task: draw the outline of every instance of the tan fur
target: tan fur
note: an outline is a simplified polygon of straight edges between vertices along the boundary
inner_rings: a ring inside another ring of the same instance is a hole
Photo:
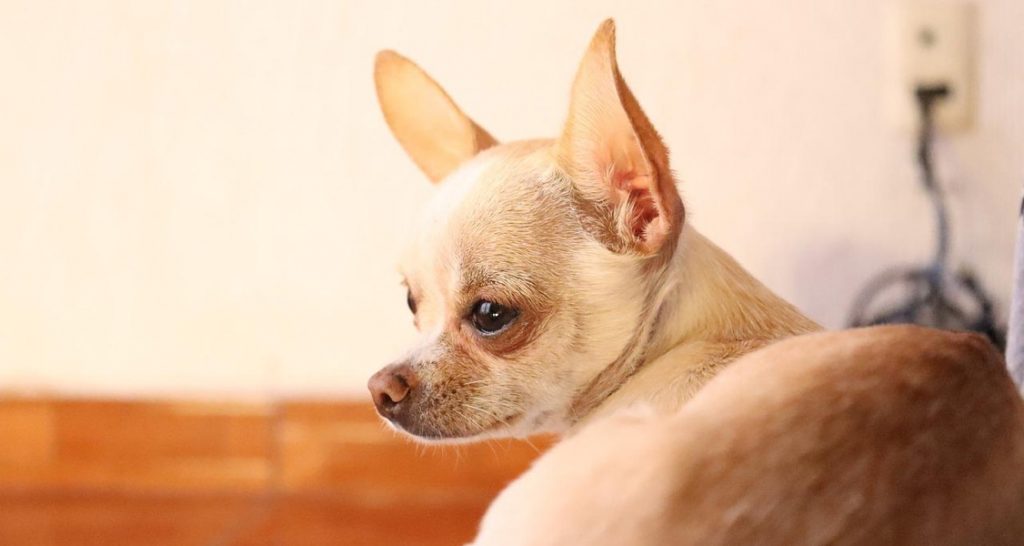
[[[598,205],[589,212],[605,213],[598,218],[602,227],[613,229],[614,236],[605,241],[614,248],[649,254],[665,251],[670,256],[684,216],[683,209],[668,163],[668,150],[622,77],[616,60],[614,23],[608,19],[598,29],[581,62],[573,85],[568,120],[555,148],[557,159],[584,198],[583,202]],[[638,237],[631,231],[646,212],[654,217]]]
[[[386,50],[379,52],[375,64],[375,79],[377,91],[385,118],[407,152],[432,181],[439,183],[459,165],[483,150],[496,144],[496,140],[461,111],[442,88],[416,65],[396,52]]]
[[[569,115],[559,138],[496,144],[418,67],[393,52],[379,55],[375,79],[383,112],[398,140],[431,179],[444,178],[414,232],[400,267],[417,308],[415,320],[423,338],[406,356],[371,379],[371,389],[406,383],[415,384],[387,416],[397,427],[424,440],[458,440],[549,432],[564,434],[591,417],[643,400],[672,412],[729,361],[770,341],[816,329],[816,325],[747,274],[735,261],[684,223],[683,207],[669,165],[667,150],[620,74],[615,57],[614,25],[609,20],[599,29],[583,57],[573,85]],[[518,309],[519,317],[501,334],[484,337],[468,321],[474,304],[482,299]],[[395,370],[415,374],[415,381],[385,381]]]
[[[899,326],[806,335],[785,340],[741,358],[713,380],[673,417],[633,412],[599,420],[558,445],[501,494],[487,513],[476,546],[608,545],[760,545],[767,546],[834,545],[1007,546],[1021,544],[1024,536],[1024,407],[997,351],[981,336]]]

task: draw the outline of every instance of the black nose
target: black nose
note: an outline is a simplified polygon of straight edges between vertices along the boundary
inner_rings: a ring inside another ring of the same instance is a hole
[[[385,367],[373,375],[368,382],[368,387],[377,410],[381,415],[389,419],[395,419],[407,404],[399,404],[407,399],[418,383],[415,375],[409,365],[404,363]]]

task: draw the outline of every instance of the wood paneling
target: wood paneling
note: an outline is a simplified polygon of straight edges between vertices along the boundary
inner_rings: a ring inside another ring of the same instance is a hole
[[[477,524],[485,509],[487,502],[479,500],[455,502],[447,500],[425,501],[399,501],[387,503],[363,503],[341,498],[296,495],[284,498],[274,503],[264,518],[238,536],[231,546],[301,546],[318,545],[373,546],[387,545],[404,546],[451,546],[465,544],[473,538]]]
[[[427,493],[449,497],[491,495],[524,470],[548,443],[540,438],[530,442],[502,441],[452,446],[431,446],[413,443],[384,426],[371,407],[321,404],[291,403],[284,405],[280,433],[282,488],[290,492],[342,490],[348,494],[366,497],[400,496],[407,499]]]
[[[54,436],[55,431],[52,404],[43,401],[27,400],[10,400],[0,404],[0,484],[4,477],[26,476],[26,480],[45,471],[54,464],[53,452],[56,444]]]
[[[242,546],[399,544],[428,546],[463,543],[471,538],[488,503],[506,483],[523,471],[550,442],[546,440],[494,442],[446,447],[417,445],[385,427],[367,404],[335,404],[294,401],[277,404],[227,405],[149,402],[0,399],[0,544],[5,546],[230,545]]]
[[[0,486],[111,488],[142,491],[184,491],[207,490],[258,491],[269,487],[271,439],[270,407],[240,405],[222,406],[157,402],[89,401],[34,401],[12,400],[0,404]]]
[[[0,544],[8,546],[204,546],[225,543],[240,521],[250,514],[254,505],[251,499],[206,494],[178,495],[130,495],[119,493],[71,491],[9,494],[0,493]]]

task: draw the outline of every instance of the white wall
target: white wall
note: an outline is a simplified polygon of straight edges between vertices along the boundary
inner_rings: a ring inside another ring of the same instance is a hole
[[[432,190],[393,142],[378,112],[371,84],[372,55],[380,48],[393,47],[419,61],[475,117],[500,139],[554,135],[562,122],[571,75],[589,36],[604,17],[614,15],[619,23],[620,61],[627,78],[671,147],[691,220],[772,287],[829,326],[841,326],[854,291],[872,274],[889,265],[924,260],[931,250],[931,216],[912,169],[910,136],[889,128],[882,117],[882,0],[785,0],[636,2],[470,1],[175,1],[66,3],[4,0],[0,10],[0,390],[126,395],[362,395],[365,378],[409,342],[413,332],[394,265],[406,220]],[[1006,301],[1010,279],[1012,230],[1024,167],[1024,4],[1019,0],[980,1],[980,112],[974,131],[944,140],[939,165],[954,204],[955,256],[980,268],[985,285]]]

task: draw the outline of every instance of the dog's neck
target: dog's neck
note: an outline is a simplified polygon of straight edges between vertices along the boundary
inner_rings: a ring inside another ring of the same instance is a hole
[[[681,235],[666,278],[665,296],[659,306],[660,317],[647,354],[647,361],[656,359],[679,345],[696,342],[728,343],[733,342],[770,341],[821,328],[793,306],[775,294],[750,274],[728,254],[688,225]]]
[[[614,396],[640,372],[650,374],[649,367],[678,368],[676,375],[688,373],[687,367],[700,367],[698,379],[688,379],[679,383],[689,388],[707,378],[720,366],[748,351],[778,339],[819,329],[817,325],[750,275],[730,256],[691,227],[685,226],[679,238],[675,251],[649,292],[648,316],[643,320],[634,336],[618,359],[611,363],[581,391],[570,411],[578,423],[585,420],[600,406],[603,411],[638,401],[629,396]],[[710,357],[707,362],[693,362],[694,357],[707,353]],[[671,352],[692,355],[679,358],[663,358]],[[683,393],[668,398],[680,401],[693,393]],[[720,350],[706,353],[709,347]]]

